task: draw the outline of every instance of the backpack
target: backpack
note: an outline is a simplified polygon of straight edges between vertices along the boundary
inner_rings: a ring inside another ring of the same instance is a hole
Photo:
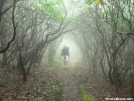
[[[63,56],[64,54],[64,56],[68,55],[69,57],[69,47],[65,48],[63,48],[62,51],[61,55]]]

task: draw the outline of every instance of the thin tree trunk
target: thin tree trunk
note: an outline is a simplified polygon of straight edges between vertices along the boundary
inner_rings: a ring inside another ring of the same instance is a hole
[[[23,63],[22,64],[21,52],[19,50],[19,60],[20,66],[23,72],[23,80],[26,81],[27,81],[27,77],[25,69]]]

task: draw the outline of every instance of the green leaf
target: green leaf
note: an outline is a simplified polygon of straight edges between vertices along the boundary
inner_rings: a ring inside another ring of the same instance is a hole
[[[125,24],[120,25],[123,27],[125,27]]]
[[[98,0],[86,0],[88,4],[92,4],[94,2]]]
[[[38,63],[35,63],[35,67],[38,67]]]

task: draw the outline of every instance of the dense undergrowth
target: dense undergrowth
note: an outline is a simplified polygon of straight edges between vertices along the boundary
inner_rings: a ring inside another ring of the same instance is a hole
[[[43,62],[40,66],[33,69],[28,77],[27,82],[22,81],[22,75],[17,72],[13,71],[9,71],[8,68],[4,67],[5,68],[0,68],[0,101],[26,101],[24,100],[33,101],[62,101],[61,96],[62,94],[63,84],[64,79],[62,79],[62,74],[63,76],[66,72],[69,77],[69,78],[72,77],[74,81],[71,83],[75,82],[75,85],[78,90],[79,101],[101,101],[105,100],[106,97],[130,97],[128,86],[124,86],[124,88],[120,88],[120,93],[118,94],[116,93],[115,86],[111,84],[110,84],[109,80],[105,79],[102,73],[100,73],[100,72],[93,76],[93,72],[89,70],[90,69],[81,65],[77,62],[73,62],[69,68],[64,68],[62,61],[54,58],[54,62],[51,64],[46,63],[48,62]]]
[[[95,101],[95,100],[92,96],[87,94],[83,85],[82,86],[81,84],[79,88],[82,94],[82,97],[83,101]]]
[[[56,60],[51,66],[46,63],[45,64],[43,63],[38,67],[37,67],[31,71],[31,73],[28,77],[27,82],[23,82],[22,79],[22,75],[14,71],[10,71],[5,67],[0,69],[0,92],[0,101],[20,101],[24,100],[35,101],[59,101],[60,97],[61,88],[60,85],[60,81],[57,77],[57,74],[55,72],[56,69],[62,66],[59,65],[61,65],[60,62],[56,62],[59,60]]]

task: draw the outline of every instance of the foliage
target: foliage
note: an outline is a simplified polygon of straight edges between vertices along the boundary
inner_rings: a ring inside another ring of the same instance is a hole
[[[0,70],[2,76],[0,76],[0,99],[3,99],[0,101],[7,100],[5,101],[20,100],[27,100],[27,99],[31,101],[46,101],[44,100],[51,101],[59,101],[60,97],[61,87],[59,78],[57,78],[57,74],[53,73],[49,71],[45,68],[38,67],[40,68],[35,68],[35,69],[30,75],[28,79],[27,83],[22,82],[20,78],[21,76],[21,75],[15,72],[10,72],[6,68],[4,72],[3,70]],[[13,77],[11,78],[9,80],[9,77]],[[5,74],[5,73],[6,70],[7,74]]]
[[[48,1],[44,0],[40,0],[39,2],[38,0],[36,4],[34,4],[34,9],[41,10],[42,10],[47,14],[51,15],[52,18],[58,20],[63,20],[66,18],[63,17],[63,13],[64,14],[66,10],[63,6],[63,4],[62,6],[63,0],[50,0]]]
[[[99,5],[104,3],[103,0],[86,0],[88,4],[94,4],[92,3],[96,2],[96,5],[99,6]]]
[[[88,4],[92,4],[94,2],[98,0],[86,0]]]
[[[96,4],[98,7],[101,3],[101,5],[104,4],[103,0],[98,0]]]
[[[33,65],[34,67],[38,67],[40,65],[38,63],[34,63]]]
[[[74,70],[77,64],[76,60],[75,62],[72,63],[70,67],[71,72],[74,72]]]
[[[58,68],[62,68],[63,66],[63,64],[61,60],[57,58],[54,58],[54,62],[52,63],[51,64],[49,68],[49,71],[53,72],[54,70]]]
[[[91,96],[91,95],[86,94],[86,92],[84,86],[85,85],[80,85],[79,88],[82,94],[82,97],[83,101],[94,101],[96,100],[92,97]]]
[[[51,95],[53,99],[53,101],[58,101],[58,99],[57,99],[61,90],[59,86],[55,85],[52,85],[51,94]]]

